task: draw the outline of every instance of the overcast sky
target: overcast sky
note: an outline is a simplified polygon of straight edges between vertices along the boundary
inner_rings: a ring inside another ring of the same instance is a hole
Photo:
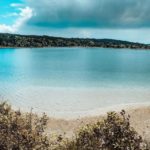
[[[0,0],[0,32],[9,33],[31,34],[35,34],[57,36],[74,37],[97,38],[110,38],[133,41],[138,42],[150,43],[150,0]]]

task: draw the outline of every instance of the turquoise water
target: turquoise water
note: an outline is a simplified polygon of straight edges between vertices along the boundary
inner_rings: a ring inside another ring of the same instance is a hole
[[[92,48],[58,48],[18,49],[11,49],[0,49],[0,94],[3,99],[7,99],[14,103],[19,105],[21,103],[28,105],[30,107],[29,103],[29,99],[31,99],[30,89],[35,90],[42,88],[48,89],[42,94],[46,96],[46,92],[49,92],[48,88],[72,88],[76,89],[83,88],[144,88],[150,88],[150,51],[142,50],[114,49]],[[35,104],[38,100],[36,98],[38,98],[38,91],[36,93]],[[32,97],[34,99],[34,91]],[[41,91],[40,95],[43,93]],[[26,94],[26,97],[23,96]]]
[[[127,86],[130,84],[137,86],[150,86],[150,51],[119,50],[109,49],[73,48],[51,48],[47,49],[0,49],[0,82],[7,82],[10,84],[14,84],[14,86],[18,84],[25,85],[54,86],[70,86],[74,87],[79,86],[94,86],[113,86],[113,84],[120,86]]]

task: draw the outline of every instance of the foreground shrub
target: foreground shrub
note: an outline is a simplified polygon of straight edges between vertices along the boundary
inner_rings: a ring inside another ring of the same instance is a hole
[[[114,112],[108,113],[107,118],[102,121],[92,125],[88,125],[80,130],[79,131],[76,137],[73,141],[66,141],[66,143],[64,145],[63,149],[72,150],[147,150],[146,145],[143,141],[141,137],[137,133],[130,125],[129,119],[130,117],[125,115],[125,111],[123,111],[119,114],[118,114]]]
[[[9,105],[5,103],[1,103],[0,106],[0,150],[34,150],[32,149],[40,150],[44,150],[48,149],[49,145],[49,141],[46,135],[44,135],[44,130],[46,127],[47,122],[47,118],[45,114],[40,118],[36,117],[38,116],[33,116],[32,113],[27,114],[23,114],[19,111],[13,111]]]
[[[129,119],[130,117],[125,115],[125,110],[118,114],[114,112],[108,113],[107,118],[102,121],[95,123],[97,124],[89,125],[79,130],[76,136],[73,140],[67,139],[60,135],[55,137],[55,139],[46,137],[45,131],[47,124],[48,119],[45,114],[41,117],[32,114],[32,112],[23,114],[19,111],[15,111],[11,109],[11,106],[6,103],[0,103],[0,150],[146,150],[146,146],[141,137],[137,133],[130,125]]]

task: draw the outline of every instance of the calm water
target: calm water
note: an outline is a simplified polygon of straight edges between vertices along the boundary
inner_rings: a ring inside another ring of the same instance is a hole
[[[135,89],[139,88],[142,89],[150,89],[150,51],[142,50],[117,50],[113,49],[93,48],[42,48],[40,49],[0,49],[0,94],[3,99],[8,99],[10,102],[19,107],[23,106],[34,107],[30,105],[34,105],[35,107],[50,110],[49,107],[55,106],[53,111],[64,110],[70,111],[73,108],[69,105],[77,104],[78,101],[83,104],[78,106],[75,110],[93,109],[96,107],[103,106],[102,100],[96,99],[98,101],[87,104],[89,102],[85,100],[86,94],[85,92],[85,97],[79,95],[79,91],[76,93],[77,97],[73,104],[70,101],[67,96],[63,96],[66,94],[67,89],[85,89],[94,88],[98,89],[101,88],[106,89],[104,88],[112,89],[116,88],[118,89],[122,88]],[[52,90],[57,88],[62,89],[66,89],[65,93],[59,90],[59,92],[64,98],[56,97],[57,90],[53,91]],[[127,99],[126,103],[136,101],[129,101]],[[120,104],[124,102],[119,102],[116,104]],[[68,103],[67,107],[64,103]],[[109,104],[112,105],[110,101],[109,99]],[[64,102],[66,97],[66,102]]]

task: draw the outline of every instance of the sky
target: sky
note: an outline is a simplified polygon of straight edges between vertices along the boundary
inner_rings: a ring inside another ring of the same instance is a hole
[[[54,36],[72,37],[95,38],[104,38],[115,39],[146,43],[150,43],[150,0],[0,0],[0,32],[4,33],[27,34],[47,35]]]

